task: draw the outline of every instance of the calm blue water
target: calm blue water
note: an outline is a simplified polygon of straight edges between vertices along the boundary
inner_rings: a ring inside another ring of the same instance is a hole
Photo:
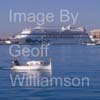
[[[52,59],[52,72],[40,71],[34,71],[27,73],[30,74],[35,73],[39,73],[39,77],[44,77],[44,76],[48,78],[55,77],[59,77],[63,78],[68,77],[72,78],[73,77],[79,77],[80,79],[83,77],[87,77],[91,80],[88,82],[90,82],[89,86],[83,86],[83,87],[80,85],[76,87],[74,86],[64,87],[66,86],[49,86],[43,87],[39,86],[33,87],[35,86],[12,86],[10,76],[10,74],[14,75],[18,74],[20,75],[23,73],[21,72],[10,71],[11,65],[11,60],[13,59],[9,53],[9,46],[0,46],[0,67],[4,69],[1,69],[0,72],[0,100],[43,100],[100,100],[100,46],[94,46],[76,45],[56,45],[54,46],[49,46],[48,53],[48,58],[51,57]],[[20,56],[19,60],[23,63],[29,60],[32,60],[33,58],[32,56],[28,57],[26,57]],[[33,46],[27,46],[30,48],[35,47]],[[35,58],[33,59],[39,59],[37,58],[39,57]],[[26,46],[22,46],[22,48],[24,47]]]

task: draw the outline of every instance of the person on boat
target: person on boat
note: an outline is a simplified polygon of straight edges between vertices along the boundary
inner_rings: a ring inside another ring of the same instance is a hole
[[[17,59],[17,58],[13,60],[12,63],[14,65],[15,65],[19,66],[20,64],[18,60]]]
[[[48,65],[50,62],[51,61],[41,61],[41,65]]]

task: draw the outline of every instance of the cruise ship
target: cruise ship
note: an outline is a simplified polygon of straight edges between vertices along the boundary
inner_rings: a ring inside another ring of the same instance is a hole
[[[58,44],[81,44],[85,43],[90,42],[90,39],[87,32],[86,32],[85,28],[81,27],[77,27],[79,28],[70,25],[66,27],[62,27],[59,29],[49,29],[45,28],[37,27],[33,29],[26,29],[22,30],[22,32],[14,36],[12,40],[12,43],[27,44],[39,44],[43,43]]]

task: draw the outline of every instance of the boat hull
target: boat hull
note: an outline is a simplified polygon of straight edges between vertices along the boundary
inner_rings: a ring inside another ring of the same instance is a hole
[[[20,66],[13,66],[12,69],[17,70],[51,70],[51,65],[43,66],[29,66],[24,65]]]

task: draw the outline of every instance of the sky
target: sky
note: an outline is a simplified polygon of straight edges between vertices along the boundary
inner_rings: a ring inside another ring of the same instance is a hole
[[[77,20],[74,25],[79,27],[82,26],[84,27],[89,31],[96,28],[100,28],[100,0],[0,0],[0,36],[7,36],[11,34],[15,34],[21,31],[22,29],[27,28],[33,28],[37,26],[37,24],[33,22],[34,23],[24,22],[20,22],[22,23],[16,22],[17,23],[12,22],[12,24],[9,19],[9,11],[12,10],[14,12],[23,12],[27,14],[31,12],[34,12],[36,14],[40,12],[42,12],[46,14],[49,12],[51,12],[55,14],[55,21],[51,23],[49,23],[45,22],[42,26],[51,26],[53,27],[66,26],[70,24],[72,24],[72,20],[70,15],[70,21],[68,22],[61,23],[59,20],[59,14],[60,10],[65,9],[67,9],[71,14],[72,12],[74,16],[77,12],[78,13],[78,17]]]

